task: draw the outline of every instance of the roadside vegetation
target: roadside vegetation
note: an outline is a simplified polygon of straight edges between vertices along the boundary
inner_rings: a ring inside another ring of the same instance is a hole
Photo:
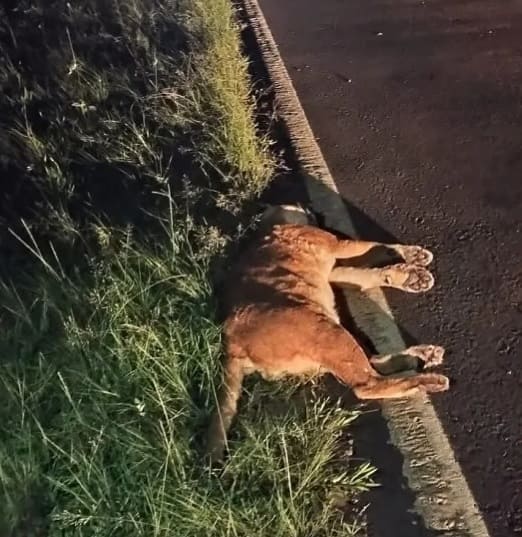
[[[230,0],[21,0],[0,5],[0,460],[0,535],[59,537],[330,536],[355,534],[359,529],[357,498],[371,483],[372,470],[366,464],[354,464],[346,450],[346,427],[355,417],[337,405],[298,386],[250,381],[231,440],[231,455],[223,469],[208,469],[202,457],[202,440],[220,376],[220,331],[211,281],[216,266],[223,266],[225,251],[241,237],[274,170],[268,139],[256,131],[254,108],[245,61]],[[340,507],[351,514],[341,518]]]

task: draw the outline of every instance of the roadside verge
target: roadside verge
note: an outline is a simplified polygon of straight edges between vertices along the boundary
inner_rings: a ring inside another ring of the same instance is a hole
[[[0,362],[0,537],[82,536],[229,537],[346,536],[359,532],[359,496],[372,485],[373,467],[353,461],[343,434],[357,414],[329,402],[323,392],[306,394],[300,383],[271,383],[253,379],[246,382],[237,421],[228,438],[230,450],[222,468],[212,468],[203,461],[204,439],[222,372],[222,329],[218,313],[219,278],[246,239],[261,194],[275,174],[268,137],[259,135],[246,58],[242,55],[239,25],[231,0],[135,0],[128,2],[81,0],[64,8],[63,1],[22,0],[0,4]],[[342,518],[340,503],[355,508]]]
[[[382,414],[386,420],[391,440],[403,457],[403,473],[414,496],[415,509],[421,517],[429,535],[438,534],[453,536],[488,537],[488,532],[440,422],[428,397],[419,396],[413,399],[386,402],[381,405]],[[323,215],[326,226],[352,236],[358,235],[348,211],[316,141],[264,16],[257,0],[241,0],[274,91],[276,111],[284,126],[299,164],[299,173],[303,176],[314,210]],[[351,314],[357,324],[371,340],[379,353],[389,353],[403,349],[405,345],[384,294],[378,289],[369,293],[345,293],[344,297]],[[400,528],[392,528],[392,532],[398,532]]]

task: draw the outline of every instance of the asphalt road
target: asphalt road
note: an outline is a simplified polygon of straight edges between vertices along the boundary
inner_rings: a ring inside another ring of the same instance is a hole
[[[432,399],[493,537],[522,536],[522,34],[522,1],[510,0],[260,0],[263,9],[309,119],[342,194],[353,208],[359,230],[366,239],[425,244],[435,252],[436,289],[424,296],[388,295],[407,340],[443,344],[448,349],[446,371],[454,382],[450,392]]]

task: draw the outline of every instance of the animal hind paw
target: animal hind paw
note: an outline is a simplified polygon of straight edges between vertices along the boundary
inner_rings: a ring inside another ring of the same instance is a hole
[[[433,393],[447,391],[449,388],[449,378],[444,375],[436,374],[425,374],[423,375],[419,375],[418,379],[419,383],[418,385],[421,390],[427,393]]]

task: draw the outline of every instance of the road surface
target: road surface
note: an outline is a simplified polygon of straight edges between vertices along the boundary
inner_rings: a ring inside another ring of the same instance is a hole
[[[260,0],[261,5],[313,129],[342,194],[350,205],[360,233],[368,239],[428,245],[435,252],[436,289],[424,296],[388,295],[407,341],[441,343],[448,349],[446,371],[454,383],[450,392],[433,398],[434,404],[493,537],[522,536],[522,52],[522,1],[508,0]]]

